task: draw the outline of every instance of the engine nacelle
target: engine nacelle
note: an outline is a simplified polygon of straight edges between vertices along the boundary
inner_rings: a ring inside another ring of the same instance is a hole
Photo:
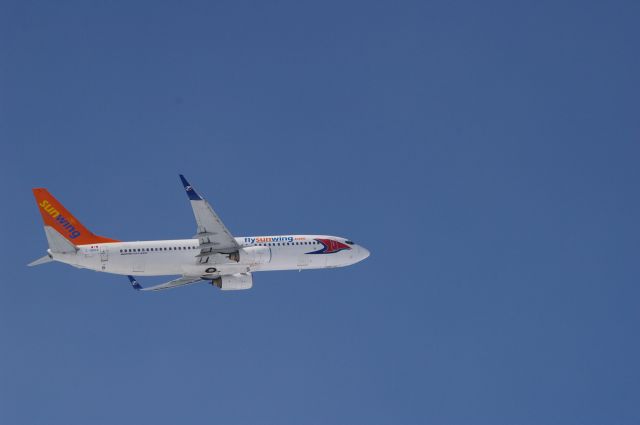
[[[212,284],[216,286],[222,290],[241,290],[250,289],[252,286],[252,275],[249,273],[238,273],[236,274],[228,275],[224,275],[217,278],[212,281]]]
[[[271,260],[271,249],[266,246],[252,246],[240,250],[240,262],[247,265],[268,264]]]

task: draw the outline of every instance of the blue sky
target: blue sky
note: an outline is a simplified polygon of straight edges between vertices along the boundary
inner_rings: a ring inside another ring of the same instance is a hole
[[[7,424],[571,424],[640,423],[640,344],[638,339],[639,167],[638,3],[566,1],[408,2],[94,2],[4,2],[0,5],[0,121],[2,196],[0,315],[0,423]],[[77,270],[56,263],[29,269],[24,264],[44,254],[46,242],[30,188],[46,186],[95,233],[126,240],[180,238],[192,236],[196,226],[177,175],[183,172],[214,206],[234,235],[316,233],[348,236],[372,250],[367,261],[345,269],[256,274],[251,292],[224,293],[205,285],[152,294],[134,293],[125,277]]]

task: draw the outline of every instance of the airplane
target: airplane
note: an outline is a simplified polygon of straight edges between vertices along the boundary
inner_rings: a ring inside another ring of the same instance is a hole
[[[79,268],[127,276],[133,288],[140,291],[154,291],[175,288],[200,282],[206,282],[223,290],[246,290],[253,286],[252,272],[263,271],[321,269],[349,266],[365,259],[371,255],[367,249],[346,238],[323,235],[286,235],[233,237],[208,202],[196,192],[184,176],[179,175],[193,210],[197,226],[197,232],[192,239],[143,241],[125,242],[94,234],[84,226],[45,188],[34,188],[33,192],[44,222],[44,228],[49,247],[45,256],[27,265],[34,266],[55,261]],[[142,287],[134,276],[157,276],[162,275],[181,275],[176,279],[150,287]]]

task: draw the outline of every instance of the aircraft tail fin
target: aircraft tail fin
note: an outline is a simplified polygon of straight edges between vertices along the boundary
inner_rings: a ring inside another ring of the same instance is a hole
[[[33,192],[45,225],[45,230],[50,247],[53,252],[69,252],[70,245],[75,250],[75,245],[81,245],[99,243],[118,242],[117,240],[96,235],[90,231],[78,220],[52,195],[45,188],[34,188]],[[66,251],[54,251],[54,246],[59,249],[62,249]]]

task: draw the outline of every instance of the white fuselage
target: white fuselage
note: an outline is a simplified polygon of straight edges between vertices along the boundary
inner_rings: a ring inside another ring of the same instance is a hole
[[[241,248],[235,253],[216,253],[203,258],[199,256],[201,252],[199,239],[117,242],[78,246],[78,251],[74,253],[48,253],[55,260],[81,268],[115,274],[145,276],[172,275],[208,276],[259,271],[292,270],[331,268],[351,265],[368,257],[370,253],[364,248],[343,238],[323,235],[289,235],[279,236],[240,237],[235,239]]]

